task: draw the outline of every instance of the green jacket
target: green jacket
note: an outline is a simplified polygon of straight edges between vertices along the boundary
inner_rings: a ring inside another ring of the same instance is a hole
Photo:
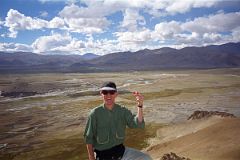
[[[86,126],[84,134],[84,136],[86,144],[92,144],[95,149],[100,150],[104,150],[120,144],[124,142],[125,136],[125,130],[127,125],[130,128],[144,128],[145,124],[145,122],[139,123],[137,117],[137,116],[132,114],[131,111],[124,107],[117,104],[116,103],[111,111],[103,106],[105,105],[101,105],[91,110]]]

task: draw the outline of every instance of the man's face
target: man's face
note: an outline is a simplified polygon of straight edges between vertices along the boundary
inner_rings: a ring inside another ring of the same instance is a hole
[[[115,99],[117,96],[117,92],[112,90],[102,90],[100,93],[103,99],[105,105],[110,106],[114,104],[115,103]]]

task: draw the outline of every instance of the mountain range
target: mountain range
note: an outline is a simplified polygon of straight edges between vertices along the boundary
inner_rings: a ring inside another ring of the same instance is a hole
[[[0,73],[28,73],[51,72],[97,72],[120,71],[149,70],[174,69],[196,69],[219,68],[231,68],[240,67],[240,42],[238,43],[228,43],[220,45],[214,45],[202,47],[187,47],[180,49],[175,49],[166,47],[153,50],[146,49],[134,52],[123,52],[111,53],[106,55],[100,56],[90,53],[83,55],[42,55],[33,53],[21,52],[10,53],[4,52],[0,52]]]

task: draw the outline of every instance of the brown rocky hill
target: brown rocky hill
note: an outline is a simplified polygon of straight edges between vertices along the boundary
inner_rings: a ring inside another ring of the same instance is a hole
[[[151,155],[154,160],[161,160],[168,153],[173,153],[180,157],[184,158],[185,157],[194,160],[240,160],[240,137],[239,139],[240,131],[240,118],[230,118],[234,116],[223,117],[219,116],[210,116],[210,117],[198,119],[190,120],[178,124],[174,124],[158,129],[156,138],[149,141],[151,145],[145,150]]]

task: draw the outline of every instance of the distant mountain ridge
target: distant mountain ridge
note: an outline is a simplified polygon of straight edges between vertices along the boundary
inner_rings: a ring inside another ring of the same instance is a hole
[[[20,73],[25,72],[33,73],[42,72],[68,72],[67,68],[71,65],[75,63],[78,63],[86,60],[90,60],[99,56],[97,55],[90,53],[86,55],[47,55],[37,54],[29,52],[16,52],[12,53],[4,52],[0,52],[0,73]]]
[[[95,70],[106,71],[118,71],[141,70],[150,70],[169,69],[190,68],[194,69],[199,68],[217,68],[240,67],[240,43],[227,43],[229,44],[218,45],[214,45],[203,47],[188,47],[177,50],[172,48],[165,47],[160,49],[150,50],[146,49],[135,52],[124,52],[114,53],[99,57],[90,61],[86,65],[86,61],[84,66],[88,66],[90,68],[95,68]],[[81,62],[80,63],[74,64],[71,69],[76,71],[83,66]]]
[[[81,56],[84,60],[90,60],[98,57],[100,56],[92,53],[87,53]]]
[[[41,72],[94,72],[117,71],[146,70],[173,69],[190,69],[213,68],[221,68],[240,67],[240,43],[228,43],[221,45],[214,45],[203,47],[187,47],[180,49],[175,49],[167,47],[153,50],[146,49],[135,52],[121,52],[108,54],[103,56],[99,56],[91,53],[82,56],[80,55],[42,55],[31,53],[22,52],[10,53],[0,52],[0,73],[4,73]]]

